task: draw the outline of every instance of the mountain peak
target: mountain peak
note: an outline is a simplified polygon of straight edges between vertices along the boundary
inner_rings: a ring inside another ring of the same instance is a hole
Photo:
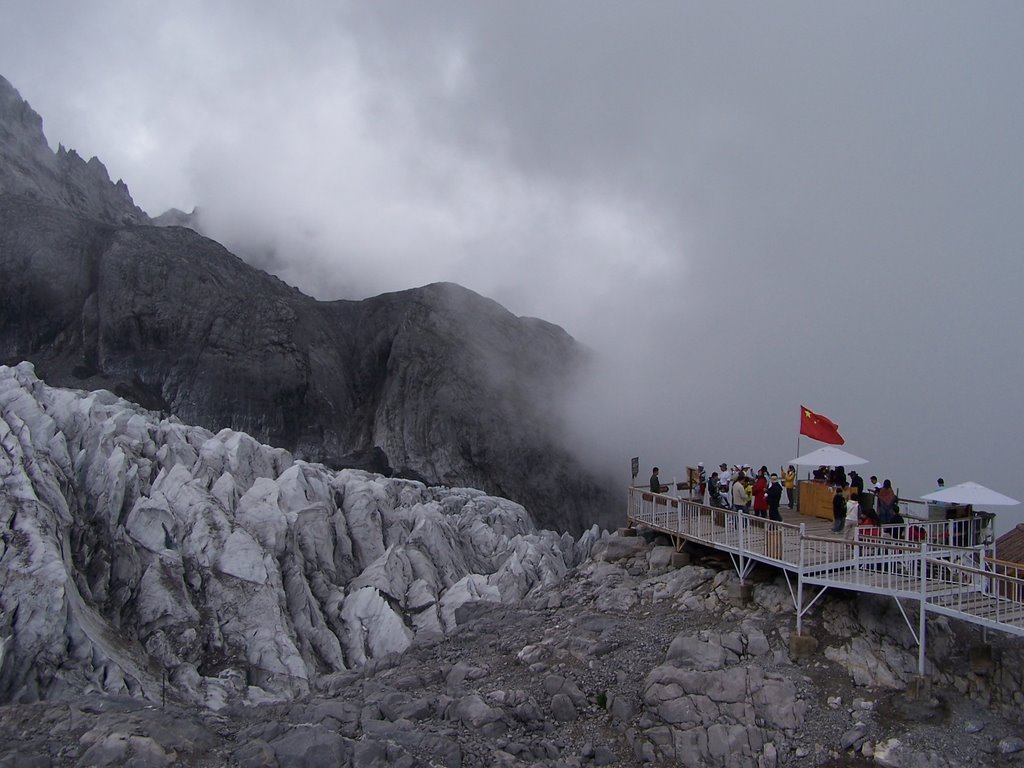
[[[21,127],[21,134],[31,136],[37,136],[45,142],[42,130],[42,119],[21,96],[17,89],[0,74],[0,129],[6,130],[15,127]]]
[[[112,182],[103,163],[96,156],[85,162],[75,149],[69,149],[60,144],[56,153],[50,150],[43,129],[43,120],[7,79],[0,75],[0,194],[22,195],[34,200],[65,209],[104,223],[119,225],[149,223],[149,217],[134,204],[127,186],[123,181]]]

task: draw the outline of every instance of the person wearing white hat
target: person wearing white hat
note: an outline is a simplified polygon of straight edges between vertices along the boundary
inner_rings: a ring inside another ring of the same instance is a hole
[[[719,485],[722,492],[728,495],[731,487],[731,476],[732,474],[725,462],[720,463],[719,478]]]

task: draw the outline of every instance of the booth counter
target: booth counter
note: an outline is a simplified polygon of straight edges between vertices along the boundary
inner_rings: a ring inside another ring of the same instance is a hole
[[[800,514],[829,520],[833,520],[832,501],[834,494],[831,487],[826,482],[808,480],[798,482],[798,510]]]

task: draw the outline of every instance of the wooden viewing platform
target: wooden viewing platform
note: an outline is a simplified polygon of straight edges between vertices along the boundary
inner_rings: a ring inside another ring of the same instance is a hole
[[[832,532],[832,522],[783,509],[781,523],[667,494],[656,494],[643,487],[629,487],[627,520],[629,527],[643,527],[669,535],[678,550],[688,541],[728,553],[742,584],[758,562],[783,570],[796,610],[796,632],[801,635],[803,616],[829,587],[893,596],[919,646],[919,674],[924,675],[927,612],[936,613],[1024,637],[1024,575],[1018,567],[993,559],[991,549],[993,538],[989,521],[983,525],[977,520],[936,521],[912,520],[902,525],[885,526],[882,535],[865,535],[861,527],[853,525],[841,534]],[[910,600],[918,602],[917,630],[900,600]],[[804,587],[818,588],[815,594],[807,601]]]

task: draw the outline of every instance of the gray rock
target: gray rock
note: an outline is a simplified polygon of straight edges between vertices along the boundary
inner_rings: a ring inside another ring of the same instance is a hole
[[[363,739],[354,746],[353,755],[353,763],[361,768],[383,768],[388,765],[388,746],[386,742],[373,739]]]
[[[769,654],[772,650],[766,635],[761,630],[754,630],[747,635],[746,653],[751,656],[759,656]]]
[[[998,751],[1002,754],[1014,754],[1023,750],[1024,750],[1024,738],[1016,736],[1006,737],[998,741]]]
[[[384,718],[393,722],[403,718],[403,712],[408,706],[410,701],[409,697],[396,691],[386,695],[377,703],[381,713]]]
[[[743,654],[745,644],[744,639],[739,632],[730,632],[718,636],[718,643],[725,649],[732,652],[733,655],[737,657]]]
[[[873,755],[875,763],[886,768],[906,768],[907,756],[908,751],[904,746],[900,740],[896,738],[891,738],[875,745]]]
[[[862,727],[855,727],[845,732],[839,739],[839,748],[845,750],[853,748],[865,737],[866,729]]]
[[[543,685],[545,692],[550,695],[559,694],[564,694],[568,696],[576,707],[582,707],[586,705],[587,700],[585,695],[573,681],[558,675],[548,675],[544,680]]]
[[[635,590],[630,588],[623,587],[623,588],[610,589],[599,594],[596,605],[599,610],[620,613],[626,613],[638,603],[638,598]]]
[[[628,721],[633,717],[636,712],[636,707],[633,701],[628,697],[620,695],[611,696],[608,709],[612,716],[622,721]]]
[[[618,764],[619,759],[616,753],[606,745],[598,745],[594,751],[593,758],[594,764],[598,766],[606,766]]]
[[[501,718],[502,714],[500,709],[490,707],[478,694],[472,694],[459,699],[450,709],[450,718],[459,720],[468,727],[478,729]]]
[[[353,736],[359,720],[360,712],[359,708],[351,702],[327,699],[316,702],[309,710],[305,717],[314,724],[322,724],[331,729],[336,730],[349,737]]]
[[[281,768],[314,768],[325,765],[337,765],[351,759],[351,745],[344,737],[321,726],[300,727],[292,729],[270,744]]]
[[[614,562],[636,556],[647,551],[650,546],[640,537],[625,537],[613,536],[595,543],[591,551],[591,559],[596,562]]]
[[[543,681],[543,688],[546,693],[550,695],[559,692],[566,683],[566,679],[559,675],[547,675]]]
[[[577,720],[579,715],[571,697],[564,693],[557,693],[552,697],[551,704],[552,714],[556,720],[564,722]]]
[[[515,718],[522,722],[531,722],[542,721],[544,717],[543,713],[537,703],[531,700],[517,705],[513,708],[512,712]]]
[[[839,647],[829,647],[825,649],[825,656],[849,669],[855,683],[862,686],[878,687],[903,690],[906,686],[908,672],[890,663],[894,655],[868,641],[863,635],[851,637],[850,642]]]
[[[242,768],[277,768],[278,764],[276,753],[269,744],[261,739],[254,739],[245,743],[232,753],[232,759]]]
[[[650,549],[648,561],[648,571],[653,574],[663,573],[673,568],[673,557],[676,553],[675,546],[655,546]]]
[[[681,666],[698,670],[713,670],[722,668],[726,662],[725,650],[715,637],[705,640],[686,633],[680,633],[672,642],[666,655],[666,660]]]
[[[174,762],[175,756],[166,752],[160,745],[150,737],[115,731],[108,734],[88,748],[77,763],[82,766],[91,766],[136,765],[142,768],[161,768]]]

